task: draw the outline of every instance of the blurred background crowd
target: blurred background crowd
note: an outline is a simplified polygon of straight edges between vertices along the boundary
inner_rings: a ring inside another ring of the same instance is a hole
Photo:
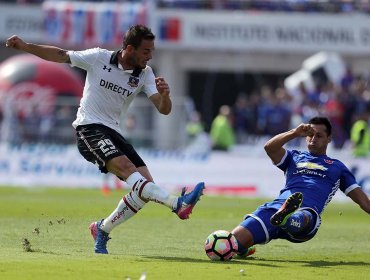
[[[209,73],[205,69],[188,71],[185,78],[184,97],[174,104],[176,112],[182,111],[180,126],[177,121],[176,126],[183,127],[185,140],[177,146],[191,146],[200,139],[211,149],[228,150],[236,145],[253,145],[263,138],[272,136],[292,128],[316,115],[324,115],[329,117],[333,125],[333,146],[337,149],[352,147],[356,156],[367,156],[370,150],[370,135],[369,131],[370,113],[370,77],[366,71],[360,70],[354,71],[352,65],[344,59],[346,68],[341,77],[335,82],[324,75],[324,79],[316,80],[312,88],[302,81],[294,88],[286,88],[285,79],[294,72],[282,69],[279,73],[270,70],[265,73],[258,72],[246,73],[230,70],[229,76],[208,66]],[[0,112],[0,138],[2,142],[17,143],[42,143],[73,144],[75,140],[71,124],[74,118],[82,92],[84,72],[73,70],[76,77],[72,78],[62,69],[55,69],[57,78],[54,82],[49,79],[46,83],[51,87],[57,85],[59,92],[52,98],[45,93],[45,88],[36,91],[38,97],[30,99],[30,84],[26,90],[8,85],[28,79],[43,79],[37,76],[50,77],[50,69],[42,70],[45,66],[38,62],[15,64],[17,71],[8,72],[9,59],[17,53],[8,53],[3,48],[0,52],[3,62],[0,66],[0,90],[22,98],[14,97],[3,100]],[[212,0],[103,1],[93,1],[74,1],[70,3],[94,2],[136,4],[148,3],[164,13],[169,10],[186,12],[191,9],[205,11],[248,11],[248,14],[270,12],[293,14],[298,12],[307,14],[315,13],[331,15],[340,13],[367,14],[370,10],[370,0],[287,0],[283,1],[231,0]],[[135,108],[122,122],[122,127],[130,140],[141,146],[154,147],[155,143],[151,138],[160,125],[153,123],[154,113],[148,109],[148,104],[139,99]],[[157,39],[161,43],[180,41],[179,25],[181,20],[163,18],[159,24],[170,23],[159,28]],[[63,46],[67,32],[58,27],[58,19],[65,26],[80,23],[75,19],[68,21],[64,15],[71,16],[70,12],[59,17],[54,16],[55,11],[49,8],[46,20],[54,24],[52,31],[61,33],[60,41],[51,43]],[[50,7],[63,1],[17,0],[10,1],[0,0],[0,4],[9,4],[45,8],[44,3],[49,3]],[[167,44],[159,45],[160,52],[173,52],[172,48],[166,49]],[[368,41],[368,33],[361,29],[364,43]],[[12,27],[20,28],[28,26],[10,22]],[[277,59],[280,55],[272,52],[271,57]],[[107,19],[112,19],[112,12],[106,13]],[[70,48],[82,48],[86,46],[71,45]],[[175,56],[183,56],[180,48]],[[155,70],[160,68],[158,61],[154,65]],[[177,85],[173,85],[173,92],[177,91]],[[200,53],[205,50],[201,49],[194,51]],[[143,15],[152,14],[150,10]],[[60,75],[67,75],[62,80]],[[238,53],[244,50],[233,50]],[[74,84],[73,88],[65,87]],[[112,49],[119,47],[110,45]],[[290,52],[288,47],[286,53]]]
[[[370,13],[370,0],[153,0],[159,8],[170,8],[193,9],[219,9],[259,11],[271,11],[294,12],[313,12],[336,13],[346,13],[354,11],[364,13]],[[43,0],[0,0],[0,2],[8,3],[27,4],[39,4],[45,1]],[[142,2],[146,0],[77,0],[75,1],[94,2]]]
[[[302,82],[296,92],[289,92],[284,86],[282,82],[275,88],[265,85],[250,94],[242,93],[237,96],[235,103],[227,105],[227,110],[221,106],[218,117],[223,116],[228,120],[227,129],[232,132],[223,131],[217,134],[218,136],[213,135],[217,129],[217,118],[208,126],[202,122],[201,116],[198,112],[191,119],[189,127],[193,127],[195,123],[200,122],[199,128],[196,132],[202,132],[201,128],[212,133],[215,143],[226,150],[235,144],[253,144],[261,136],[272,136],[284,132],[317,115],[323,115],[328,116],[333,125],[333,144],[335,148],[340,149],[346,144],[356,145],[359,140],[359,134],[364,134],[361,139],[367,147],[365,151],[370,148],[368,126],[370,119],[370,92],[369,77],[363,76],[354,77],[349,66],[346,73],[342,78],[340,84],[336,85],[329,81],[309,91]],[[359,120],[367,125],[363,126],[364,131],[355,131]],[[196,133],[189,128],[189,134]],[[224,144],[219,145],[218,140]],[[226,136],[232,134],[233,136]]]

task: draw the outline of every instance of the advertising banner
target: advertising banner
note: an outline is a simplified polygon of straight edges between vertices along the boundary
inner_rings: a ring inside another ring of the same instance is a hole
[[[240,147],[230,152],[212,152],[208,154],[191,154],[180,151],[169,151],[150,149],[137,150],[148,166],[157,184],[173,191],[178,191],[183,187],[192,187],[198,182],[205,182],[207,194],[262,197],[275,197],[283,186],[285,178],[283,172],[272,164],[270,160],[264,153],[262,148],[250,147]],[[84,160],[78,151],[76,146],[34,145],[11,146],[3,144],[0,147],[0,186],[51,187],[66,187],[99,188],[106,180],[95,165]],[[360,185],[370,196],[370,176],[369,159],[354,158],[346,152],[336,153],[336,157],[344,162],[354,173]],[[335,197],[344,198],[346,196],[339,191]],[[114,175],[109,179],[114,181]]]
[[[147,15],[148,9],[147,5],[140,2],[134,3],[129,2],[105,3],[95,3],[92,5],[88,2],[47,1],[42,6],[45,23],[45,40],[49,42],[60,43],[67,45],[86,47],[95,45],[104,46],[121,46],[124,34],[131,25],[140,24],[147,24]]]
[[[367,15],[359,14],[324,14],[280,13],[260,13],[241,11],[179,11],[157,10],[154,22],[159,38],[159,46],[166,47],[196,49],[245,50],[276,52],[302,53],[322,51],[336,51],[344,53],[370,53],[370,19]]]
[[[77,46],[82,48],[94,46],[122,46],[122,36],[129,26],[136,24],[148,24],[157,36],[157,48],[202,49],[233,51],[249,51],[275,53],[287,52],[292,53],[312,53],[320,51],[334,51],[345,54],[370,54],[370,19],[366,14],[356,13],[347,14],[303,13],[256,12],[240,11],[157,9],[152,1],[136,2],[102,2],[91,4],[87,2],[77,1],[73,2],[65,1],[46,1],[41,5],[19,5],[16,9],[14,5],[0,4],[0,35],[4,39],[16,33],[26,40],[69,46]]]
[[[22,6],[15,8],[15,5],[8,5],[0,4],[0,34],[2,41],[9,37],[13,35],[18,35],[26,40],[29,40],[35,42],[43,42],[43,14],[40,6],[32,6],[22,7]]]

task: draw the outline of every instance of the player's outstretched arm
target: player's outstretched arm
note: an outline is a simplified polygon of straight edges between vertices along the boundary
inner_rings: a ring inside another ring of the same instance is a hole
[[[67,50],[62,49],[54,46],[44,45],[39,45],[25,42],[22,39],[15,35],[14,35],[7,39],[6,43],[6,47],[12,48],[32,54],[49,61],[61,63],[70,63],[70,59],[68,53],[67,55]]]
[[[362,208],[360,209],[362,209],[369,214],[370,214],[370,200],[368,196],[363,192],[361,188],[355,188],[355,189],[348,193],[348,196]]]

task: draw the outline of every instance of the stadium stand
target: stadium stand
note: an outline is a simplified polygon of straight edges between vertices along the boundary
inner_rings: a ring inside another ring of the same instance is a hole
[[[257,137],[275,134],[288,129],[299,121],[307,121],[312,115],[320,113],[330,116],[334,126],[334,146],[340,149],[349,138],[351,125],[364,113],[370,111],[370,96],[369,77],[365,75],[353,75],[350,68],[339,85],[333,84],[329,81],[312,89],[302,88],[294,95],[282,86],[282,75],[288,74],[283,72],[274,74],[277,78],[280,74],[281,81],[271,84],[271,79],[258,73],[253,74],[260,79],[259,86],[251,90],[244,88],[236,89],[243,94],[235,94],[236,98],[231,98],[229,93],[228,105],[232,107],[233,127],[237,134],[237,141],[241,144],[253,141]],[[299,1],[287,0],[283,1],[231,0],[218,1],[204,0],[156,0],[156,6],[162,9],[222,9],[226,10],[235,9],[253,11],[272,11],[318,13],[325,12],[332,13],[369,12],[370,0],[357,1],[303,0]],[[41,116],[33,115],[26,119],[33,125],[38,125],[38,129],[27,129],[27,127],[20,127],[19,136],[26,135],[23,140],[27,138],[29,142],[39,141],[65,143],[73,141],[73,132],[70,126],[71,120],[62,119],[67,114],[64,104],[58,104],[59,120],[71,132],[67,138],[62,138],[58,135],[41,135],[40,131],[45,128],[39,120]],[[0,0],[1,3],[35,4],[45,2],[40,0],[16,0],[10,1]],[[202,112],[204,120],[213,118],[212,112]],[[140,139],[146,144],[150,142],[147,135],[138,134]],[[5,118],[4,112],[0,113],[0,128]],[[145,0],[123,0],[115,2],[142,2]],[[143,105],[142,109],[150,116],[149,110]],[[204,125],[209,131],[210,120]],[[213,104],[215,112],[219,104]],[[111,1],[97,1],[93,2],[113,2]],[[3,132],[0,139],[5,137]],[[220,75],[220,79],[227,83]],[[198,105],[197,111],[201,111]],[[12,121],[18,121],[14,117]]]
[[[158,8],[162,8],[169,9],[173,8],[180,9],[204,9],[227,10],[241,10],[252,11],[291,12],[314,13],[350,13],[354,12],[365,13],[370,13],[370,0],[153,0],[156,4]],[[5,3],[30,4],[41,4],[46,0],[0,0],[0,2]],[[132,2],[144,2],[148,0],[75,0],[72,2]],[[50,1],[58,1],[56,0],[47,0]]]
[[[349,0],[286,0],[284,1],[270,0],[203,0],[199,1],[195,0],[158,0],[157,3],[158,7],[163,8],[199,9],[225,9],[238,10],[261,11],[293,12],[313,12],[336,13],[342,13],[355,12],[368,13],[370,10],[370,1],[368,0],[359,1]]]

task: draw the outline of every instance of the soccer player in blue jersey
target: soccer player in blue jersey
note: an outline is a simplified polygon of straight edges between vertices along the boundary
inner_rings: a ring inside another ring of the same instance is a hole
[[[339,189],[356,203],[366,212],[370,214],[370,200],[357,183],[355,177],[341,161],[326,156],[327,145],[331,142],[331,125],[328,119],[324,117],[314,117],[306,124],[301,124],[292,130],[276,135],[267,142],[264,147],[267,154],[275,165],[284,172],[286,182],[276,199],[261,206],[252,213],[245,216],[244,220],[232,232],[238,240],[240,257],[251,255],[255,252],[254,244],[264,244],[274,239],[285,239],[291,242],[299,243],[307,241],[313,238],[317,232],[321,223],[321,214],[336,192]],[[283,145],[298,137],[305,137],[308,151],[286,150]]]

